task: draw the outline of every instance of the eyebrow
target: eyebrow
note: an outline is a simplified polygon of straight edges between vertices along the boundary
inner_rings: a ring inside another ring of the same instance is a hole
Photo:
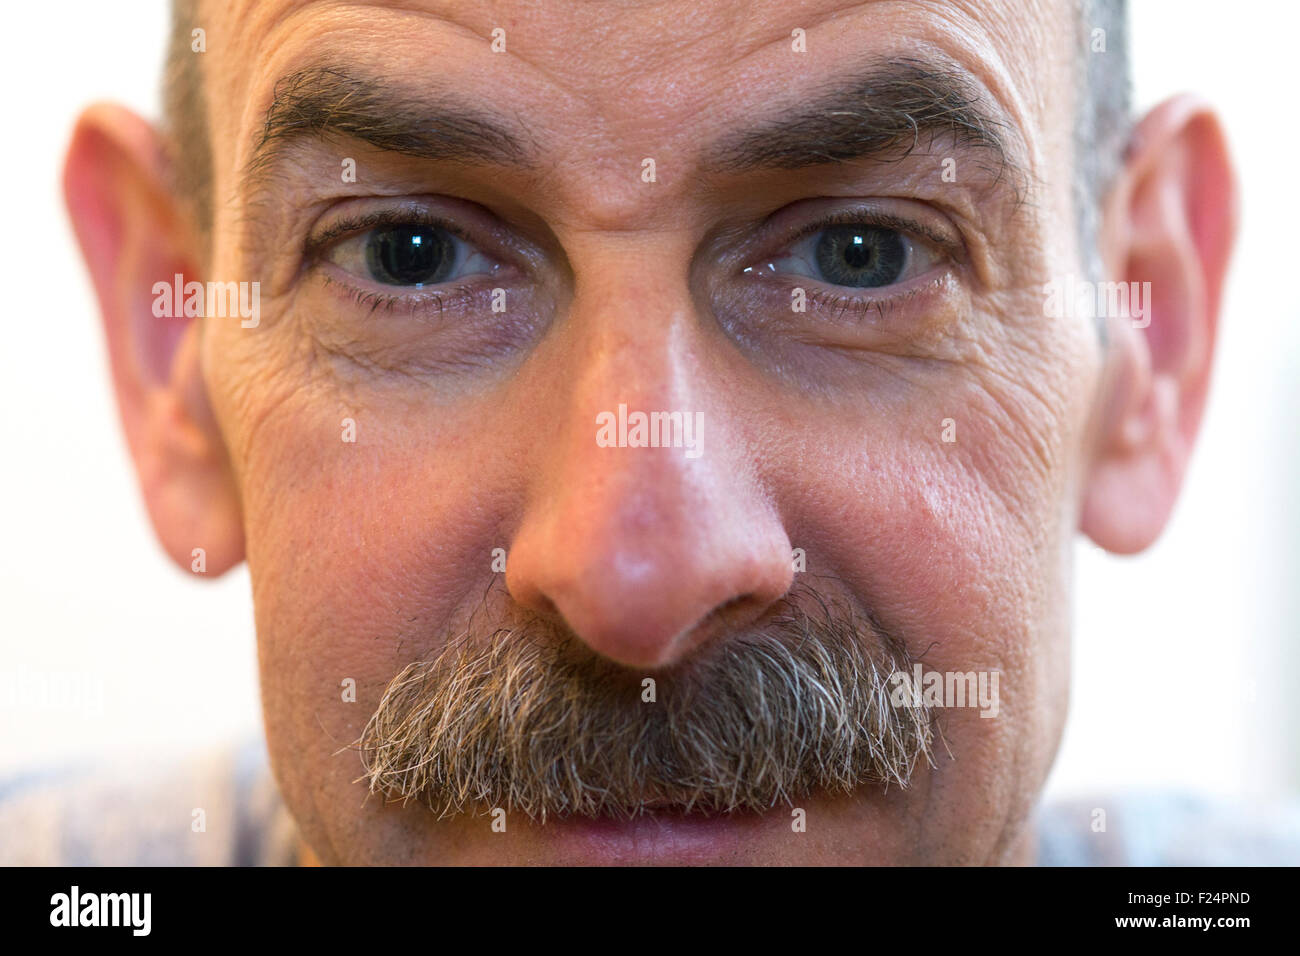
[[[524,145],[526,137],[502,119],[491,117],[422,92],[417,96],[406,86],[386,79],[361,76],[337,67],[310,67],[285,76],[276,83],[272,99],[245,174],[251,177],[277,164],[289,143],[305,138],[352,137],[380,149],[434,161],[506,165],[525,167],[532,164],[532,151]]]
[[[971,75],[959,69],[941,69],[913,59],[901,58],[882,62],[827,87],[809,103],[784,109],[780,116],[725,137],[709,154],[706,166],[716,172],[735,173],[768,169],[787,170],[870,159],[884,161],[904,159],[924,144],[928,151],[940,143],[977,156],[977,164],[996,184],[1009,183],[1018,196],[1029,181],[1012,125],[1004,118],[1004,112],[982,93]]]
[[[866,160],[901,161],[924,144],[930,151],[940,142],[978,157],[975,164],[996,184],[1010,183],[1019,201],[1028,178],[1010,122],[965,70],[940,68],[915,59],[899,58],[878,63],[823,88],[823,92],[749,128],[726,135],[705,153],[705,169],[718,173],[788,170]],[[251,178],[277,164],[289,144],[303,138],[352,137],[383,150],[434,161],[526,167],[536,165],[536,150],[524,131],[499,116],[490,116],[381,77],[367,76],[336,67],[320,66],[289,73],[277,82],[245,175]]]

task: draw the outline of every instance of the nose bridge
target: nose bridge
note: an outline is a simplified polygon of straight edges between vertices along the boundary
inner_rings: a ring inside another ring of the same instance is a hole
[[[659,405],[687,398],[692,386],[687,363],[690,340],[698,331],[684,284],[676,290],[670,270],[659,268],[618,280],[600,279],[578,287],[567,323],[570,334],[584,345],[577,350],[583,357],[577,380],[580,385],[579,397],[605,403],[618,392],[635,400]],[[653,252],[631,250],[611,261],[609,267],[635,269]]]
[[[690,539],[703,528],[697,519],[707,503],[712,467],[705,457],[706,413],[702,406],[707,383],[693,364],[697,320],[682,297],[651,275],[636,275],[619,282],[606,280],[578,290],[566,324],[575,342],[572,390],[565,399],[566,432],[561,458],[552,463],[551,521],[592,543],[585,556],[599,566],[610,561],[620,573],[646,576],[666,557],[691,547]],[[602,274],[618,274],[617,264],[608,263]],[[581,571],[596,574],[598,566]]]
[[[699,362],[705,346],[702,324],[690,305],[684,281],[672,283],[655,270],[624,271],[634,252],[626,251],[595,269],[601,278],[585,284],[579,280],[561,331],[564,380],[553,400],[565,425],[531,480],[528,505],[510,551],[506,583],[520,604],[562,617],[569,628],[596,651],[631,666],[660,667],[684,655],[708,634],[701,626],[719,607],[763,609],[789,586],[789,546],[784,534],[711,415],[715,407],[707,370]]]
[[[674,239],[649,236],[626,236],[585,256],[575,274],[575,296],[564,324],[571,343],[573,388],[567,412],[576,429],[569,448],[571,465],[666,491],[689,486],[691,473],[684,465],[701,457],[709,376],[697,363],[702,347],[702,329],[685,283],[685,258]],[[633,455],[607,453],[647,450],[679,452],[675,454]],[[679,438],[683,447],[671,446]]]

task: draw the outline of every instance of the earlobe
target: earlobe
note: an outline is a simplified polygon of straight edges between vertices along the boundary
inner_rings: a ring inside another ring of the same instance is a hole
[[[1112,280],[1121,282],[1145,303],[1146,315],[1108,315],[1109,349],[1106,377],[1099,406],[1094,454],[1082,501],[1080,529],[1106,550],[1127,554],[1144,550],[1160,536],[1176,501],[1199,427],[1208,391],[1222,290],[1235,232],[1237,194],[1225,138],[1217,118],[1202,102],[1181,96],[1154,109],[1136,129],[1126,162],[1103,216],[1104,256]]]
[[[120,416],[151,520],[164,548],[183,569],[218,575],[243,559],[242,519],[235,480],[208,402],[199,357],[200,321],[156,306],[155,283],[171,283],[177,274],[198,280],[198,246],[188,218],[172,194],[157,134],[143,119],[119,107],[98,105],[85,110],[75,128],[64,168],[65,199],[99,302]]]

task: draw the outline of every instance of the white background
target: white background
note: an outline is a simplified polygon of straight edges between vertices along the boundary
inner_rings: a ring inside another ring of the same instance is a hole
[[[152,538],[120,433],[95,306],[60,199],[58,178],[72,120],[83,103],[112,98],[154,117],[166,34],[165,2],[11,4],[0,44],[7,116],[0,170],[9,216],[2,238],[5,337],[0,351],[4,524],[0,572],[0,774],[94,756],[118,762],[180,753],[256,730],[259,723],[251,601],[245,568],[213,582],[176,570]],[[1197,89],[1223,110],[1244,191],[1241,239],[1226,300],[1213,394],[1197,454],[1175,518],[1158,546],[1139,558],[1118,560],[1080,543],[1071,719],[1048,793],[1059,794],[1171,786],[1230,795],[1283,795],[1300,789],[1300,710],[1295,703],[1299,600],[1292,589],[1300,564],[1300,517],[1291,505],[1300,472],[1300,309],[1295,298],[1298,146],[1290,94],[1299,16],[1291,4],[1137,1],[1132,30],[1138,106],[1148,107],[1176,90]],[[78,687],[75,706],[29,699],[39,682],[61,677]]]

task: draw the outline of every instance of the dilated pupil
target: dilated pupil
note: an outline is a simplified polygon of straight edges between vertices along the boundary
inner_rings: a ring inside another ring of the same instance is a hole
[[[444,231],[421,225],[390,226],[375,231],[367,244],[366,251],[367,262],[374,277],[389,284],[418,285],[440,281],[450,269],[452,262],[451,242]]]

